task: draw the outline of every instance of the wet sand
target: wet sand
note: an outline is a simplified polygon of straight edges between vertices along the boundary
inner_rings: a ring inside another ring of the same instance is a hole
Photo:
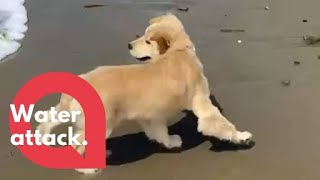
[[[35,0],[26,3],[29,15],[29,29],[23,42],[23,46],[18,53],[0,65],[0,114],[1,122],[0,168],[1,178],[14,180],[23,178],[38,179],[63,179],[67,180],[90,179],[72,170],[53,170],[40,167],[27,160],[9,142],[8,118],[9,104],[22,85],[36,75],[50,71],[65,71],[77,74],[88,71],[99,65],[115,65],[137,63],[128,53],[127,43],[135,38],[136,34],[142,34],[149,18],[180,6],[190,7],[188,12],[175,12],[181,19],[195,44],[200,58],[205,67],[205,72],[211,84],[211,90],[224,110],[225,116],[241,130],[247,130],[253,132],[256,145],[251,149],[246,150],[217,152],[212,147],[212,143],[196,133],[194,125],[196,119],[190,115],[179,124],[172,127],[170,131],[177,131],[185,137],[184,151],[180,153],[153,153],[159,151],[157,146],[147,142],[141,133],[113,139],[109,145],[118,148],[115,155],[119,161],[113,159],[113,164],[92,179],[215,179],[231,180],[235,179],[252,180],[260,179],[295,180],[312,180],[320,178],[320,174],[317,167],[320,161],[319,151],[320,146],[316,138],[320,136],[319,126],[320,72],[319,47],[308,47],[302,41],[303,35],[319,35],[320,29],[318,2],[309,0],[275,1],[258,0],[228,1],[221,0],[171,1],[164,3],[151,3],[147,0],[140,3],[119,3],[104,1],[110,6],[88,9],[82,8],[86,4],[95,4],[95,2],[72,0],[67,1]],[[55,104],[58,96],[49,96],[38,104],[42,110]],[[134,125],[125,125],[115,135],[139,131]],[[242,29],[246,32],[225,33],[219,30],[226,29]],[[280,83],[284,80],[291,80],[291,84],[285,87]],[[301,65],[294,65],[294,61],[300,61]],[[269,6],[270,10],[265,10],[265,6]],[[302,22],[305,18],[309,22]],[[127,148],[126,152],[121,147]],[[238,40],[243,41],[239,45]],[[186,130],[182,131],[183,126]]]

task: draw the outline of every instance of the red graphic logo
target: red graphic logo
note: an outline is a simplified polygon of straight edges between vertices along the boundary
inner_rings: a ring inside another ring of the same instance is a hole
[[[50,72],[38,76],[32,79],[24,85],[15,97],[12,103],[18,110],[21,104],[28,108],[31,104],[35,104],[41,98],[47,95],[55,93],[65,93],[75,98],[81,105],[84,112],[85,120],[85,138],[88,143],[85,149],[85,157],[81,156],[72,146],[58,147],[50,147],[45,145],[35,146],[30,146],[26,144],[17,146],[23,155],[34,163],[47,168],[58,169],[98,168],[101,169],[106,167],[106,143],[105,138],[106,128],[105,113],[103,104],[98,94],[90,84],[76,75],[63,72]],[[18,123],[14,121],[12,112],[10,112],[9,119],[9,123],[11,134],[26,134],[27,130],[32,130],[29,122],[25,122],[23,116]]]

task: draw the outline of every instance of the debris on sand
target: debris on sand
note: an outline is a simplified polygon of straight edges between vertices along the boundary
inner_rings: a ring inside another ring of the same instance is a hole
[[[5,154],[5,157],[8,159],[14,159],[14,155],[13,151],[9,150],[7,154]]]
[[[239,40],[237,41],[239,45],[240,44],[242,43],[242,40]]]
[[[265,6],[265,10],[269,10],[270,9],[269,6]]]
[[[109,5],[96,4],[92,4],[90,5],[84,5],[84,8],[94,8],[107,6]]]
[[[303,39],[307,45],[313,45],[320,44],[320,37],[310,36],[303,36]]]
[[[281,84],[286,87],[290,86],[291,85],[291,81],[289,80],[285,80],[281,81]]]
[[[305,19],[301,21],[304,22],[305,22],[305,23],[309,21]]]
[[[241,29],[221,29],[220,32],[229,33],[234,33],[241,32],[245,32],[245,30]]]
[[[187,7],[178,7],[177,9],[181,11],[185,11],[185,12],[189,11],[189,8]]]
[[[294,65],[300,65],[302,63],[299,61],[294,61]]]

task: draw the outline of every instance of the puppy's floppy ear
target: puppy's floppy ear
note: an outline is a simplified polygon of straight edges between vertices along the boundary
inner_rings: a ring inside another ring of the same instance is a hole
[[[168,39],[167,41],[164,37],[160,37],[160,36],[156,38],[152,38],[152,40],[156,41],[158,45],[159,52],[160,54],[164,54],[169,48],[170,47],[170,43]]]
[[[165,24],[155,24],[149,29],[148,34],[150,38],[150,40],[154,41],[157,43],[159,52],[160,54],[164,54],[170,47],[173,39],[175,38],[176,34],[175,29]]]

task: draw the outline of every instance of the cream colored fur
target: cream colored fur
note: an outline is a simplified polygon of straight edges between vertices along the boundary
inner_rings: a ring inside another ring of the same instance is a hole
[[[144,36],[132,42],[131,41],[132,48],[130,52],[135,58],[152,57],[147,63],[131,65],[111,66],[102,66],[95,69],[80,76],[91,84],[99,94],[106,108],[105,110],[108,115],[106,133],[108,138],[114,129],[123,121],[135,121],[139,123],[143,129],[145,133],[151,140],[155,140],[168,148],[173,148],[180,147],[182,143],[181,139],[179,135],[169,135],[166,122],[172,117],[183,110],[191,110],[198,118],[198,131],[207,136],[214,136],[221,139],[229,140],[235,143],[241,143],[248,140],[252,137],[251,133],[238,131],[234,125],[226,119],[212,103],[209,98],[210,95],[208,82],[203,72],[203,67],[197,56],[192,42],[178,18],[170,13],[159,17],[151,18],[149,27],[146,30]],[[82,110],[80,104],[70,96],[63,94],[57,108],[61,110]],[[48,133],[60,123],[43,123],[38,126],[42,133]],[[84,116],[77,120],[78,133],[84,134]],[[78,169],[79,172],[88,173],[94,173],[97,169]],[[81,155],[85,150],[85,146],[79,146],[75,147]]]

